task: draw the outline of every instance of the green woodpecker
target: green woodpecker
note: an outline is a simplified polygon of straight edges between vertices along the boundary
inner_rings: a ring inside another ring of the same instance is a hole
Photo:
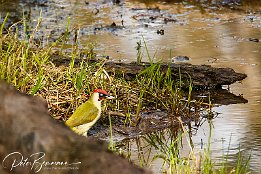
[[[100,117],[101,113],[101,101],[105,99],[113,99],[114,97],[109,95],[105,90],[99,89],[95,89],[89,100],[78,107],[74,112],[70,118],[66,121],[66,125],[68,126],[74,131],[78,134],[87,136],[87,133],[90,128],[95,124]]]

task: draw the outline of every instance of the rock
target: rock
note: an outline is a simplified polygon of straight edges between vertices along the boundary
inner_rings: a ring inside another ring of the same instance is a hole
[[[186,56],[176,56],[172,58],[171,61],[173,63],[182,62],[186,62],[190,60],[190,58]]]
[[[0,134],[0,173],[17,173],[21,174],[26,173],[66,173],[86,173],[90,174],[95,173],[103,174],[108,173],[115,173],[128,174],[135,173],[139,174],[151,172],[140,168],[131,164],[124,158],[116,155],[107,149],[108,145],[103,142],[99,142],[91,138],[85,138],[74,133],[62,123],[57,122],[48,114],[47,105],[43,100],[37,97],[28,96],[17,91],[12,87],[8,85],[4,82],[0,80],[0,120]]]

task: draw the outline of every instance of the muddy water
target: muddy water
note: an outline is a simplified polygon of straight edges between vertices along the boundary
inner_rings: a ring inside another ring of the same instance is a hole
[[[60,34],[64,29],[64,27],[70,17],[70,26],[80,28],[80,42],[84,48],[90,41],[96,43],[95,50],[101,56],[109,56],[112,61],[124,61],[128,62],[136,60],[137,54],[136,48],[137,42],[145,40],[149,50],[151,58],[156,61],[172,62],[174,57],[179,55],[188,56],[190,59],[186,62],[194,64],[208,64],[217,67],[230,67],[239,72],[246,73],[249,77],[240,83],[236,83],[230,86],[230,91],[237,95],[242,95],[249,102],[245,104],[237,104],[215,107],[214,110],[220,114],[213,122],[214,128],[212,132],[211,144],[212,154],[217,160],[230,145],[229,153],[231,157],[231,164],[236,161],[238,150],[237,148],[240,144],[241,150],[246,158],[252,154],[250,165],[251,170],[257,173],[261,171],[261,42],[257,42],[249,41],[249,38],[254,38],[261,39],[261,17],[259,7],[255,6],[257,13],[252,13],[248,6],[244,6],[237,10],[233,7],[227,8],[217,8],[213,5],[197,6],[189,4],[168,3],[157,3],[145,4],[138,1],[126,1],[119,4],[115,4],[109,1],[78,1],[74,0],[68,1],[59,1],[53,0],[44,5],[40,4],[33,4],[27,5],[14,1],[9,4],[1,4],[1,21],[6,11],[9,11],[13,19],[21,15],[22,11],[16,11],[17,6],[24,10],[31,20],[31,23],[35,23],[41,8],[43,19],[42,28],[44,32],[42,34],[48,37],[44,40],[47,44],[48,39],[54,38]],[[206,121],[193,137],[193,141],[196,149],[200,149],[206,146],[209,133],[209,125]],[[157,173],[162,164],[160,161],[156,160],[151,164],[151,168]],[[143,57],[142,61],[149,61],[143,44],[142,51]],[[138,154],[133,154],[132,159],[139,163]],[[188,148],[184,141],[184,154]],[[112,22],[116,22],[116,27],[111,27]],[[152,156],[158,152],[156,150],[152,150]],[[133,140],[131,145],[135,146],[135,140]]]

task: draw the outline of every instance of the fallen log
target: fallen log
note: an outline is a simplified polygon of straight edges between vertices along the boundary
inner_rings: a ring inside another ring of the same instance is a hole
[[[172,80],[178,81],[181,75],[183,84],[183,88],[187,88],[190,84],[191,79],[194,89],[215,89],[220,88],[224,85],[230,85],[238,81],[241,81],[247,77],[247,74],[235,72],[232,68],[219,68],[213,67],[209,65],[194,65],[186,63],[177,64],[173,63],[169,64],[163,63],[159,63],[160,68],[162,72],[166,72],[169,67],[172,73]],[[113,73],[122,74],[126,80],[132,80],[140,73],[151,65],[150,63],[143,63],[137,64],[136,62],[128,63],[107,61],[104,65],[105,69],[109,73]],[[71,59],[69,58],[57,56],[52,56],[51,61],[57,66],[65,65],[69,65]],[[76,58],[74,63],[76,66],[80,64],[82,60]],[[99,60],[91,59],[92,60],[85,60],[90,63],[94,63],[99,62]]]
[[[110,173],[115,173],[128,174],[135,173],[139,174],[151,172],[140,168],[131,164],[124,158],[116,155],[107,149],[108,145],[103,142],[99,142],[91,138],[86,138],[78,135],[69,130],[70,129],[63,124],[56,121],[48,114],[46,102],[39,98],[30,96],[20,93],[13,88],[2,81],[0,81],[0,152],[0,173],[17,173],[21,174],[26,173],[52,173],[56,174],[69,173],[86,173],[90,174],[97,173],[101,174]]]
[[[232,68],[216,68],[209,65],[202,65],[180,64],[171,64],[160,64],[161,71],[165,73],[169,67],[171,70],[173,80],[178,81],[181,76],[182,80],[184,89],[185,88],[189,87],[191,79],[194,89],[209,89],[220,88],[224,85],[230,85],[236,82],[236,81],[240,81],[246,78],[247,76],[246,74],[240,73],[235,72]],[[106,69],[109,73],[114,72],[124,74],[125,79],[131,79],[133,78],[151,65],[148,63],[136,64],[138,63],[129,63],[131,64],[121,63],[107,62],[105,65]]]

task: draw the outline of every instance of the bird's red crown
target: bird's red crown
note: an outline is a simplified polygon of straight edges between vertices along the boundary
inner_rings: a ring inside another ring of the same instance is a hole
[[[109,94],[104,90],[102,89],[95,89],[93,92],[93,93],[98,92],[96,93],[101,93],[107,95]]]

